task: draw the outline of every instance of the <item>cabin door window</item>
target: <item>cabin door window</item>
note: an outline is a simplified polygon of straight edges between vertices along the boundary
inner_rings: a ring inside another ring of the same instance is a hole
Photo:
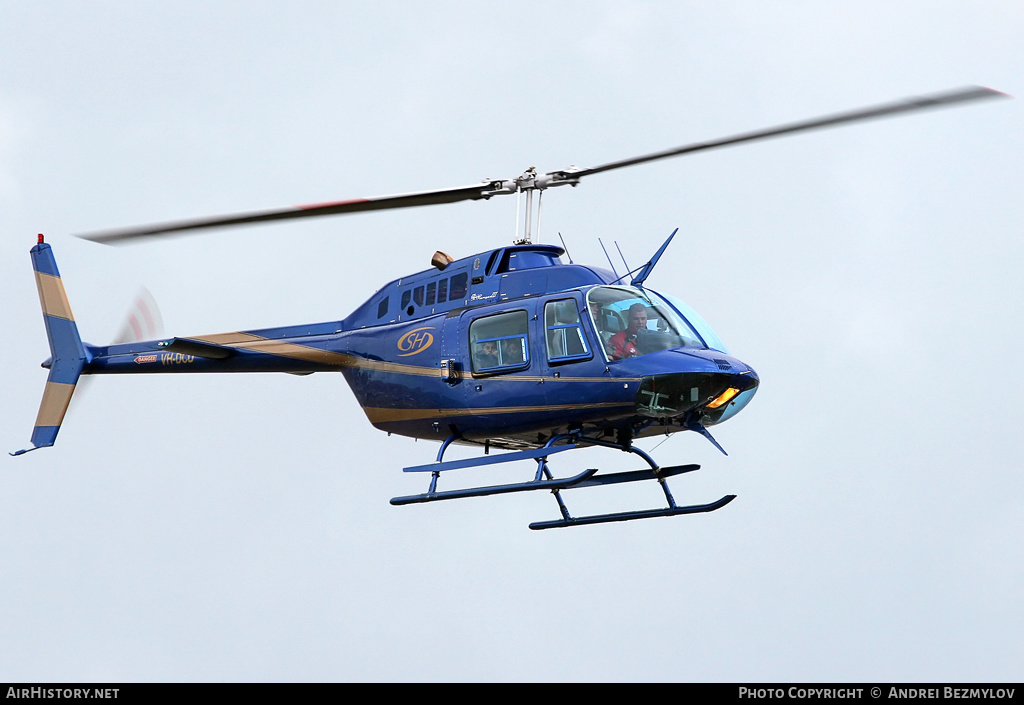
[[[547,348],[547,359],[552,363],[574,361],[592,358],[580,320],[577,304],[573,298],[546,302],[544,309],[545,333]]]
[[[471,323],[469,333],[473,373],[495,373],[523,369],[529,366],[528,314],[524,309],[478,318]]]

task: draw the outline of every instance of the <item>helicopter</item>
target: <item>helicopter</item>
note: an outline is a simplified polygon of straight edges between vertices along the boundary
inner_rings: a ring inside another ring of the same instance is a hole
[[[177,373],[282,372],[304,376],[316,372],[341,372],[370,423],[380,431],[441,443],[434,462],[404,468],[404,472],[429,474],[428,491],[390,500],[399,505],[540,490],[554,494],[560,518],[528,525],[535,530],[717,511],[735,499],[735,494],[704,504],[677,505],[666,480],[699,469],[699,464],[660,466],[634,440],[686,431],[696,432],[725,453],[709,429],[736,416],[755,396],[760,380],[753,368],[730,354],[709,325],[681,300],[645,285],[677,231],[643,264],[620,275],[609,256],[607,268],[561,261],[566,247],[533,242],[534,212],[539,225],[543,192],[599,173],[696,152],[871,119],[1005,96],[985,87],[968,87],[692,144],[595,166],[539,173],[532,167],[513,179],[489,180],[466,186],[195,219],[81,235],[83,239],[108,244],[261,222],[453,203],[515,194],[526,201],[522,230],[512,244],[458,259],[437,251],[429,269],[389,281],[345,318],[328,322],[96,346],[82,342],[50,244],[40,234],[31,254],[51,355],[41,366],[50,370],[29,446],[14,456],[54,444],[80,375]],[[584,516],[571,515],[562,495],[572,489],[654,480],[664,493],[665,507]],[[603,447],[636,455],[648,466],[641,470],[606,473],[593,469],[557,478],[549,465],[551,456],[586,447]],[[510,484],[438,489],[442,472],[514,462],[536,462],[532,479]],[[444,460],[451,444],[477,446],[484,454],[462,460]]]

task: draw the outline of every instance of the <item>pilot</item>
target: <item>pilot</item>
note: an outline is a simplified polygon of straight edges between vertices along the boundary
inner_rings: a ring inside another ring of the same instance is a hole
[[[627,326],[626,330],[621,331],[612,336],[609,342],[611,349],[611,359],[618,360],[635,357],[640,354],[636,344],[638,334],[642,330],[646,330],[647,324],[647,311],[644,304],[638,302],[629,307],[627,314]]]

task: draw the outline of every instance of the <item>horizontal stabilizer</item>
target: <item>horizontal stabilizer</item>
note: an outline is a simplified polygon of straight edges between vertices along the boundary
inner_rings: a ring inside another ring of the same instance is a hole
[[[31,438],[32,447],[11,453],[16,456],[37,448],[52,446],[54,442],[68,407],[85,360],[62,360],[52,364]]]

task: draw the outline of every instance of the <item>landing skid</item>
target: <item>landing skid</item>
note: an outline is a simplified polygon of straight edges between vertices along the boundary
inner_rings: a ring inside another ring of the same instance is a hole
[[[452,435],[442,445],[435,463],[405,468],[406,472],[432,472],[429,490],[423,494],[391,498],[391,504],[396,506],[444,500],[541,490],[548,490],[555,496],[562,519],[530,523],[529,528],[535,530],[592,524],[627,521],[638,519],[708,512],[719,509],[735,499],[735,495],[727,495],[712,503],[686,506],[677,506],[667,484],[667,478],[700,469],[699,465],[692,464],[660,468],[648,454],[630,445],[624,445],[600,439],[592,439],[574,434],[563,434],[552,438],[541,448],[457,461],[443,462],[444,451],[459,437]],[[561,496],[560,492],[574,489],[631,482],[653,479],[660,484],[667,501],[667,507],[578,517],[571,516]],[[649,469],[599,475],[597,469],[589,469],[569,478],[554,478],[548,467],[548,456],[575,449],[582,445],[594,445],[614,448],[639,455],[650,465]],[[437,484],[441,471],[510,462],[527,459],[537,461],[538,467],[534,479],[526,482],[443,491],[437,491]],[[561,441],[566,445],[556,446]]]

